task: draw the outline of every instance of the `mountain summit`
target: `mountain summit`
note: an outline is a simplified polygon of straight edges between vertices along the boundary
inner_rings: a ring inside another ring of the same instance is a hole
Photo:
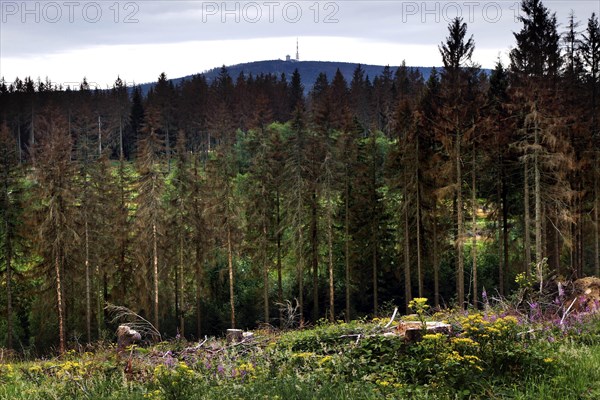
[[[285,60],[278,59],[243,63],[229,66],[225,66],[230,76],[234,79],[241,73],[247,76],[257,76],[261,74],[272,74],[279,77],[283,74],[289,79],[296,68],[299,71],[305,90],[309,91],[315,83],[317,76],[321,73],[325,73],[330,81],[334,76],[338,68],[348,83],[352,80],[353,72],[359,64],[355,63],[322,61],[298,61],[293,59]],[[365,73],[365,77],[368,76],[370,80],[383,72],[385,66],[377,65],[360,64]],[[217,67],[202,73],[207,79],[210,82],[218,76],[222,67]],[[423,76],[425,80],[429,77],[432,67],[407,67],[410,69],[418,69]],[[142,92],[146,93],[155,83],[148,83],[140,85]],[[192,75],[170,80],[176,85],[183,80],[191,79]],[[393,74],[399,66],[390,66]]]

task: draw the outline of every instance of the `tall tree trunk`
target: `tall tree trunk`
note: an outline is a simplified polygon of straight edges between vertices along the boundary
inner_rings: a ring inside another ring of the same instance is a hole
[[[169,128],[169,124],[168,121],[166,125],[165,140],[166,145],[167,165],[167,169],[170,174],[171,168],[171,162],[170,137]]]
[[[88,219],[86,213],[85,218],[84,229],[85,251],[85,271],[86,293],[86,322],[87,344],[91,343],[91,292],[90,271],[89,248],[89,238]]]
[[[499,288],[499,292],[502,294],[504,290],[504,264],[502,248],[503,248],[502,243],[502,188],[501,173],[499,173],[497,177],[496,185],[497,205],[497,222],[496,235],[498,255],[498,270]],[[498,161],[501,169],[501,161],[500,156]]]
[[[532,260],[531,256],[530,221],[530,208],[529,181],[528,160],[526,157],[524,164],[524,234],[525,260],[524,271],[529,278],[530,272],[530,265]]]
[[[417,269],[418,289],[418,293],[419,297],[424,297],[424,288],[422,264],[421,249],[421,215],[420,192],[419,160],[419,141],[417,136],[416,141],[416,152],[415,156],[416,164],[416,223],[416,233]]]
[[[231,317],[231,328],[234,329],[236,325],[235,312],[234,282],[233,256],[232,245],[231,233],[231,229],[227,221],[227,249],[228,261],[229,283],[230,309],[231,311],[230,315]]]
[[[509,271],[509,245],[508,212],[508,203],[506,185],[503,178],[502,191],[502,224],[503,246],[503,254],[504,252],[503,260],[504,264],[503,273],[500,277],[500,294],[503,295],[506,293],[505,284],[506,280],[506,276]]]
[[[6,276],[7,313],[7,347],[10,351],[13,347],[13,329],[12,306],[12,247],[11,234],[9,224],[9,219],[7,214],[7,210],[5,210],[5,233],[6,231],[5,243]],[[6,196],[8,193],[8,188],[4,188],[7,190],[5,194]]]
[[[584,276],[583,269],[583,265],[585,261],[583,257],[583,244],[584,240],[583,229],[583,199],[580,194],[577,198],[577,238],[579,239],[577,242],[577,248],[579,252],[579,275],[580,277]],[[578,181],[578,192],[583,194],[583,184],[581,176]]]
[[[372,268],[373,290],[373,306],[374,310],[373,314],[378,315],[379,302],[378,301],[378,278],[379,272],[378,274],[377,257],[377,253],[378,241],[377,234],[376,230],[373,234],[372,259]]]
[[[17,142],[18,158],[18,162],[20,166],[21,164],[23,159],[22,158],[22,151],[21,136],[21,132],[20,115],[17,121]]]
[[[4,156],[2,172],[3,184],[2,192],[0,197],[2,210],[4,230],[4,257],[6,264],[6,285],[7,307],[7,347],[9,350],[13,348],[12,342],[13,338],[12,297],[12,255],[13,251],[12,244],[12,240],[13,230],[11,229],[10,212],[11,207],[10,194],[10,178],[11,162],[8,155],[11,152],[7,151],[2,155]]]
[[[331,204],[332,200],[328,198],[328,213],[327,218],[328,230],[327,234],[328,248],[328,258],[329,280],[329,318],[332,323],[335,319],[334,300],[334,274],[333,251],[333,226]]]
[[[600,276],[600,225],[599,214],[600,202],[599,177],[598,179],[599,172],[599,168],[598,153],[596,156],[594,170],[594,237],[594,273],[596,277]]]
[[[405,186],[404,193],[404,233],[403,237],[404,247],[404,278],[405,306],[408,313],[409,308],[409,304],[412,299],[411,271],[410,268],[410,256],[409,215],[409,210],[407,196],[407,189]]]
[[[123,117],[119,116],[119,158],[120,160],[124,159],[123,136],[123,125],[122,118]]]
[[[300,227],[299,234],[299,242],[298,246],[299,256],[299,260],[297,270],[298,275],[299,295],[300,322],[302,326],[304,323],[304,270],[304,252],[303,245],[304,243],[302,227]]]
[[[182,304],[183,304],[184,284],[184,237],[183,233],[180,233],[179,248],[179,261],[177,281],[178,296],[177,301],[177,309],[179,329],[179,333],[182,338],[185,337],[185,321]]]
[[[155,221],[152,225],[153,256],[153,285],[154,297],[153,301],[154,321],[154,325],[157,330],[159,329],[159,290],[158,286],[159,281],[158,266],[158,240],[157,225]]]
[[[317,321],[319,317],[319,300],[318,261],[318,248],[317,213],[317,200],[316,189],[314,189],[312,194],[311,213],[311,248],[313,280],[313,320]]]
[[[456,167],[456,179],[457,205],[457,239],[456,243],[457,251],[457,291],[459,307],[464,309],[464,303],[465,299],[464,292],[464,260],[463,247],[464,231],[463,210],[462,187],[462,176],[461,153],[461,137],[460,130],[457,129],[456,136],[456,143],[455,147],[456,151],[455,159]]]
[[[592,137],[595,143],[593,176],[594,186],[594,251],[594,273],[596,277],[600,277],[600,222],[599,218],[600,198],[600,186],[599,182],[600,176],[600,151],[598,148],[598,142],[599,136],[597,120],[597,93],[598,83],[597,76],[594,76],[592,88],[592,119],[591,123],[592,129]]]
[[[345,203],[344,232],[344,246],[345,268],[345,318],[346,322],[350,322],[350,251],[349,246],[350,242],[349,233],[349,184],[348,171],[346,171],[345,194]]]
[[[270,319],[269,300],[269,270],[267,252],[267,237],[268,233],[266,223],[263,219],[263,224],[262,228],[263,232],[262,239],[262,246],[263,280],[263,292],[264,314],[264,319],[265,323],[269,323]]]
[[[573,276],[576,280],[577,273],[576,268],[576,259],[575,242],[576,240],[575,225],[572,221],[568,225],[570,240],[571,244],[569,248],[569,271]]]
[[[535,229],[536,251],[536,264],[540,264],[543,258],[542,247],[542,212],[541,189],[541,178],[539,162],[539,152],[538,148],[539,144],[539,137],[538,128],[536,123],[534,139],[536,149],[534,153],[534,169],[535,211]]]
[[[434,304],[436,308],[440,306],[439,285],[439,270],[438,247],[437,219],[437,199],[434,199],[433,210],[433,259],[434,281]]]
[[[96,315],[97,333],[97,337],[100,338],[102,337],[102,329],[104,325],[103,314],[103,310],[106,299],[103,299],[102,292],[102,282],[100,273],[100,269],[97,264],[95,267],[95,280],[96,286],[95,284],[96,298]]]
[[[478,306],[478,291],[477,268],[477,210],[478,212],[476,193],[476,154],[475,152],[476,148],[475,143],[473,140],[472,159],[472,188],[471,190],[472,194],[471,198],[472,204],[472,265],[473,295],[473,305],[476,309]]]
[[[59,351],[62,355],[65,351],[65,326],[64,315],[63,292],[61,276],[60,260],[59,253],[56,249],[54,252],[55,281],[56,285],[57,299],[58,316],[59,332]]]
[[[276,194],[276,220],[277,224],[276,228],[277,246],[277,269],[278,291],[278,302],[280,305],[283,304],[283,297],[282,274],[281,234],[281,225],[280,202],[280,193],[278,187]],[[283,320],[283,310],[281,306],[279,308],[279,317],[280,327],[282,326]]]
[[[102,140],[101,121],[101,117],[102,116],[98,115],[98,147],[99,151],[98,156],[99,158],[102,154]]]
[[[196,299],[196,332],[198,339],[202,333],[202,272],[202,264],[203,262],[201,254],[202,254],[201,245],[199,241],[196,241],[195,267]]]
[[[31,125],[29,143],[31,155],[33,154],[32,150],[34,145],[35,145],[35,111],[33,106],[32,105],[31,116]]]
[[[556,259],[555,257],[554,264],[554,269],[557,273],[561,274],[560,256],[561,258],[561,237],[560,233],[557,228],[554,231],[554,252]],[[556,220],[555,225],[558,226],[558,220],[559,210],[557,205],[556,208]]]

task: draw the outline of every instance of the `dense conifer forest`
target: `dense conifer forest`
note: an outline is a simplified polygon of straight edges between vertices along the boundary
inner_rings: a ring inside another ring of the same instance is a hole
[[[107,303],[129,307],[152,323],[166,337],[182,335],[191,339],[219,333],[230,327],[252,328],[265,323],[279,327],[286,302],[297,304],[302,324],[384,314],[396,304],[403,310],[414,297],[428,297],[432,306],[481,306],[482,296],[507,296],[516,286],[515,277],[533,274],[571,279],[600,273],[600,107],[600,27],[595,13],[580,23],[575,16],[562,22],[538,0],[523,0],[521,23],[507,66],[499,62],[489,75],[471,61],[477,42],[461,19],[452,20],[438,47],[444,64],[425,80],[418,69],[403,66],[369,77],[358,64],[350,82],[340,74],[320,75],[306,96],[301,74],[276,76],[269,74],[231,76],[225,66],[213,82],[200,75],[172,84],[163,73],[146,96],[117,78],[111,90],[91,90],[85,79],[78,90],[64,90],[50,82],[26,78],[0,82],[0,347],[63,351],[68,342],[86,343],[112,335],[114,328],[104,308]]]

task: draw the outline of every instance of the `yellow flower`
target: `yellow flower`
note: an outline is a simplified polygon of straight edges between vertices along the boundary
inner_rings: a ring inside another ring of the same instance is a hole
[[[477,346],[480,344],[470,338],[464,337],[456,337],[458,338],[453,338],[452,341],[455,344],[460,345]]]
[[[516,317],[512,316],[504,316],[506,317],[502,318],[503,321],[510,324],[516,325],[518,324],[518,320]]]
[[[0,380],[4,379],[8,379],[11,380],[15,378],[15,374],[14,367],[10,364],[0,364]]]
[[[239,370],[243,370],[250,374],[255,372],[255,368],[253,364],[251,363],[242,363],[238,368]]]
[[[331,361],[332,360],[332,356],[328,355],[326,356],[325,356],[318,361],[318,365],[321,366],[326,363]]]
[[[428,340],[435,341],[442,339],[444,336],[440,333],[436,333],[434,334],[425,334],[422,339],[424,340]]]
[[[428,304],[427,303],[427,298],[422,298],[418,297],[413,299],[409,302],[409,308],[413,310],[418,313],[418,314],[423,312],[429,308]]]
[[[42,372],[42,368],[38,365],[33,365],[28,368],[29,373],[35,374],[40,373]]]
[[[544,358],[543,361],[543,362],[548,363],[553,363],[554,361],[554,359],[549,357],[548,358]]]
[[[297,358],[301,358],[304,359],[309,358],[315,355],[313,352],[303,352],[299,353],[295,353],[294,352],[293,357]]]

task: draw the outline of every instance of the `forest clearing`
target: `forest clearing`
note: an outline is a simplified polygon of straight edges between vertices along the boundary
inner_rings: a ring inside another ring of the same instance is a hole
[[[537,399],[597,399],[600,393],[600,317],[597,313],[598,293],[591,297],[578,293],[572,285],[549,294],[525,283],[512,300],[484,299],[484,310],[450,310],[432,312],[424,298],[415,298],[410,305],[413,314],[396,319],[396,309],[391,318],[353,321],[349,323],[320,321],[311,326],[282,330],[267,326],[240,337],[240,341],[211,337],[193,343],[180,338],[164,342],[151,342],[119,348],[105,342],[70,350],[61,356],[32,361],[20,361],[3,352],[0,367],[0,399],[8,399],[229,399]],[[298,309],[289,304],[285,311],[288,322],[299,324]],[[144,329],[148,323],[131,314],[131,325]],[[444,331],[426,327],[429,320],[443,321]],[[594,278],[594,289],[598,292],[600,280]],[[406,326],[416,334],[409,337]],[[572,307],[576,300],[582,307]]]
[[[582,25],[572,12],[565,25],[539,0],[522,0],[509,64],[485,70],[472,61],[476,42],[462,18],[452,18],[438,50],[444,66],[426,71],[403,65],[370,77],[358,63],[349,80],[338,69],[333,77],[320,72],[309,87],[296,67],[291,75],[272,73],[231,75],[224,65],[214,80],[200,74],[175,82],[162,73],[146,92],[117,78],[111,90],[92,89],[85,77],[77,90],[30,77],[0,84],[0,398],[212,399],[216,398],[323,399],[431,398],[600,399],[600,283],[600,206],[600,25],[595,12]],[[114,346],[116,330],[130,335]],[[225,338],[227,330],[243,336]]]

